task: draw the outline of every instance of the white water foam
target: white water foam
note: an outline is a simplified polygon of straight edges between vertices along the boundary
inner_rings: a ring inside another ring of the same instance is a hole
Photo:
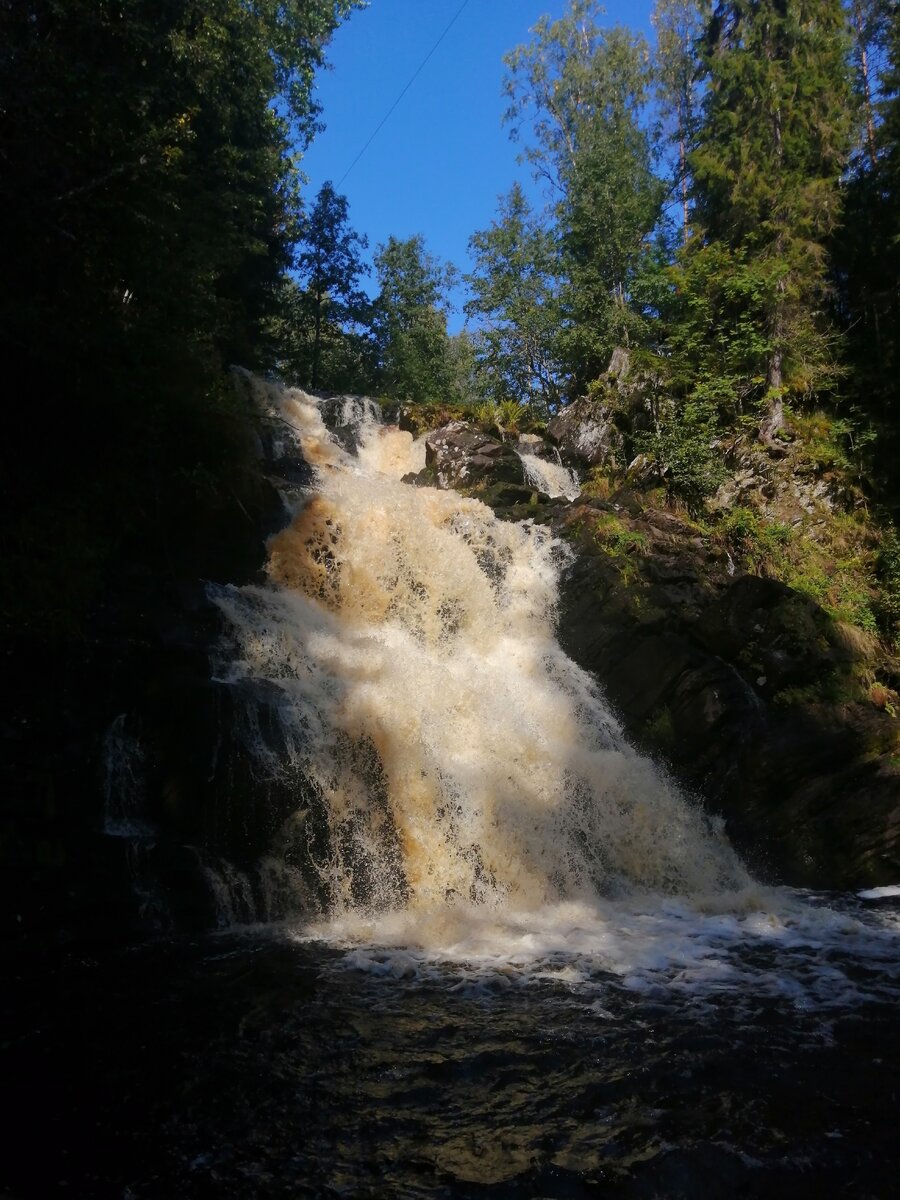
[[[557,452],[557,461],[548,461],[525,451],[519,451],[526,483],[553,498],[564,498],[572,501],[580,494],[581,488],[577,474],[574,470],[563,465]]]

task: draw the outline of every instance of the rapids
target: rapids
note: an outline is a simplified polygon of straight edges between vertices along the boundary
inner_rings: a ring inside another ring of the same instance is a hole
[[[426,939],[437,925],[573,903],[580,906],[645,893],[691,896],[707,907],[746,907],[754,884],[725,840],[649,760],[630,748],[595,681],[566,657],[553,636],[558,581],[568,550],[539,525],[502,522],[479,500],[400,482],[422,459],[412,435],[376,423],[370,409],[341,413],[342,425],[354,425],[359,454],[349,453],[329,434],[315,401],[300,392],[256,381],[257,400],[316,467],[316,483],[295,505],[290,522],[269,544],[268,585],[217,590],[215,596],[234,638],[221,677],[266,682],[278,688],[283,760],[275,762],[258,736],[250,747],[274,771],[293,769],[312,781],[321,812],[308,814],[307,826],[326,826],[307,846],[324,902],[315,918],[365,926],[387,913],[405,913],[413,936]]]

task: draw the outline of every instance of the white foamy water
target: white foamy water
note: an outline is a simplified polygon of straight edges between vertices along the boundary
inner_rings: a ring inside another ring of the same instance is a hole
[[[223,589],[215,596],[234,633],[229,678],[278,689],[278,753],[258,729],[249,739],[267,771],[293,771],[310,783],[299,800],[295,823],[322,901],[296,935],[344,947],[346,965],[393,978],[451,971],[460,986],[481,978],[545,979],[581,987],[606,974],[632,989],[754,987],[786,990],[801,1004],[853,989],[829,958],[855,945],[862,960],[885,961],[896,951],[896,929],[884,922],[875,929],[756,886],[727,842],[651,763],[628,746],[595,681],[564,655],[553,634],[559,572],[568,552],[544,528],[498,521],[486,506],[448,491],[404,485],[400,477],[418,469],[424,448],[407,433],[379,426],[362,404],[340,416],[359,429],[359,455],[348,454],[331,438],[311,397],[256,381],[257,398],[292,434],[317,473],[315,485],[270,547],[268,586]],[[783,974],[745,962],[747,946],[783,954],[796,965]]]
[[[519,456],[522,462],[526,483],[553,498],[563,498],[573,501],[580,493],[581,488],[577,474],[574,470],[564,466],[557,456],[557,461],[549,461],[521,450]]]
[[[532,911],[498,913],[473,907],[422,916],[401,912],[366,918],[356,913],[304,927],[292,935],[298,942],[326,941],[346,951],[334,970],[361,972],[379,979],[420,983],[429,981],[475,995],[535,984],[556,984],[582,998],[604,1017],[604,997],[613,988],[659,1000],[705,1003],[722,995],[732,996],[735,1004],[750,1007],[773,1000],[799,1010],[841,1010],[872,1001],[900,1001],[900,918],[895,912],[874,920],[812,903],[803,894],[759,888],[746,891],[739,897],[670,897],[636,896],[617,901],[563,902]]]

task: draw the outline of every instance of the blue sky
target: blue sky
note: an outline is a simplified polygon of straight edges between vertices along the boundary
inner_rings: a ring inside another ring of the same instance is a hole
[[[369,8],[357,13],[337,31],[327,54],[333,69],[320,75],[316,92],[326,126],[304,158],[303,167],[310,180],[306,193],[311,199],[328,179],[348,198],[351,225],[369,237],[371,251],[391,235],[403,238],[422,233],[430,252],[467,270],[467,240],[475,230],[488,227],[496,211],[497,199],[517,180],[529,182],[528,168],[515,162],[519,151],[500,122],[505,105],[501,93],[504,54],[529,38],[529,30],[542,14],[564,15],[566,0],[471,0],[361,159],[340,183],[348,168],[459,8],[463,0],[372,0]],[[649,35],[650,0],[608,0],[605,22],[626,24]],[[462,325],[459,312],[450,320],[453,331]]]

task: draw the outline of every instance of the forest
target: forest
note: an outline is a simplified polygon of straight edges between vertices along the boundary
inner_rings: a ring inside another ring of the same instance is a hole
[[[543,19],[505,61],[506,122],[526,165],[545,185],[546,205],[534,209],[514,182],[488,228],[472,232],[463,330],[447,334],[448,288],[460,273],[430,254],[422,236],[390,239],[374,250],[374,285],[365,290],[367,238],[353,228],[346,198],[327,183],[313,198],[303,186],[302,155],[320,125],[311,87],[332,30],[357,6],[350,0],[148,2],[144,0],[31,0],[3,5],[0,86],[5,282],[0,330],[11,388],[3,474],[4,619],[11,628],[68,636],[101,590],[111,563],[179,567],[181,527],[203,528],[225,510],[254,503],[246,420],[226,371],[235,362],[316,391],[368,392],[395,404],[464,410],[477,421],[535,429],[578,397],[602,393],[612,352],[624,348],[648,399],[639,421],[624,422],[618,466],[653,463],[670,501],[698,513],[725,478],[723,446],[754,437],[776,459],[792,444],[842,474],[879,543],[866,549],[867,622],[892,641],[900,608],[900,551],[895,530],[900,223],[900,14],[894,0],[659,0],[653,13],[654,43],[622,26],[607,27],[594,0],[574,0],[561,20]]]

